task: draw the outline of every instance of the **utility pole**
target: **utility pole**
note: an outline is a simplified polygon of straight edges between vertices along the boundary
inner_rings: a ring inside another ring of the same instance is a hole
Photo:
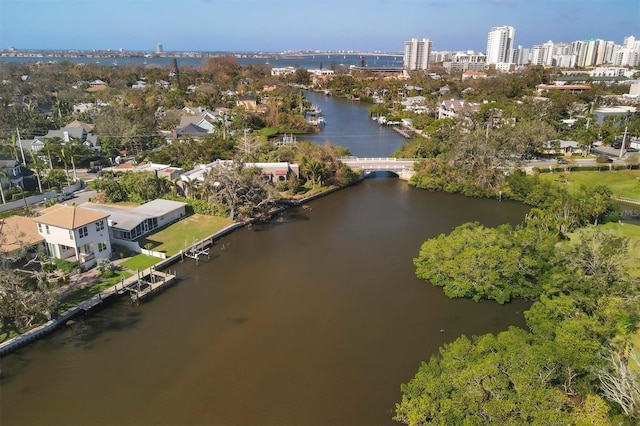
[[[14,135],[12,135],[12,141],[14,146],[15,154],[16,163],[19,163],[19,160],[17,151],[16,146],[16,140]]]
[[[26,162],[24,152],[23,147],[21,143],[21,139],[20,135],[19,130],[17,127],[16,129],[18,140],[18,144],[20,148],[23,164],[24,165],[26,166]]]
[[[244,140],[245,152],[247,156],[250,152],[250,147],[248,146],[247,137],[247,130],[245,127],[244,132]]]
[[[625,148],[628,126],[625,126],[625,129],[621,145],[619,155],[620,158],[624,157],[623,156],[624,150]]]

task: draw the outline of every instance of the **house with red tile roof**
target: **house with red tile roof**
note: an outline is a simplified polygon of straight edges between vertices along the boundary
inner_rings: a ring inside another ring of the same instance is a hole
[[[472,78],[472,79],[485,78],[487,77],[487,73],[479,71],[470,70],[466,70],[462,75],[462,80],[464,81],[465,79]]]

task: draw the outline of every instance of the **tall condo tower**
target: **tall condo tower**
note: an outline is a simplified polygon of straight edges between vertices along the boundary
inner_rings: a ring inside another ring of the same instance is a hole
[[[430,62],[429,60],[433,43],[428,39],[419,40],[414,38],[414,39],[405,42],[405,48],[403,62],[404,68],[410,70],[425,70],[429,69]]]
[[[501,27],[493,27],[491,31],[488,33],[487,48],[486,50],[487,64],[510,63],[514,62],[512,56],[515,31],[514,27],[508,26],[503,26]]]
[[[163,45],[161,44],[157,44],[156,53],[157,54],[159,55],[163,53]]]

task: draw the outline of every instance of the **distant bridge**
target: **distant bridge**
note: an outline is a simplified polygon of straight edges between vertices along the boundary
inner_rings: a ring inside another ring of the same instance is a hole
[[[357,169],[361,170],[366,174],[378,171],[385,171],[397,174],[402,178],[409,179],[414,172],[413,167],[414,163],[420,160],[416,159],[386,158],[370,158],[348,157],[338,158],[344,164],[355,170]]]

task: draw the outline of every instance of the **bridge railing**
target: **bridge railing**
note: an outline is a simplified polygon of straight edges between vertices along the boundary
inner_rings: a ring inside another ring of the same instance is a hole
[[[370,162],[374,161],[385,162],[413,162],[420,161],[423,159],[411,158],[396,158],[394,157],[364,158],[352,156],[350,157],[342,157],[338,158],[339,161],[348,162]]]

